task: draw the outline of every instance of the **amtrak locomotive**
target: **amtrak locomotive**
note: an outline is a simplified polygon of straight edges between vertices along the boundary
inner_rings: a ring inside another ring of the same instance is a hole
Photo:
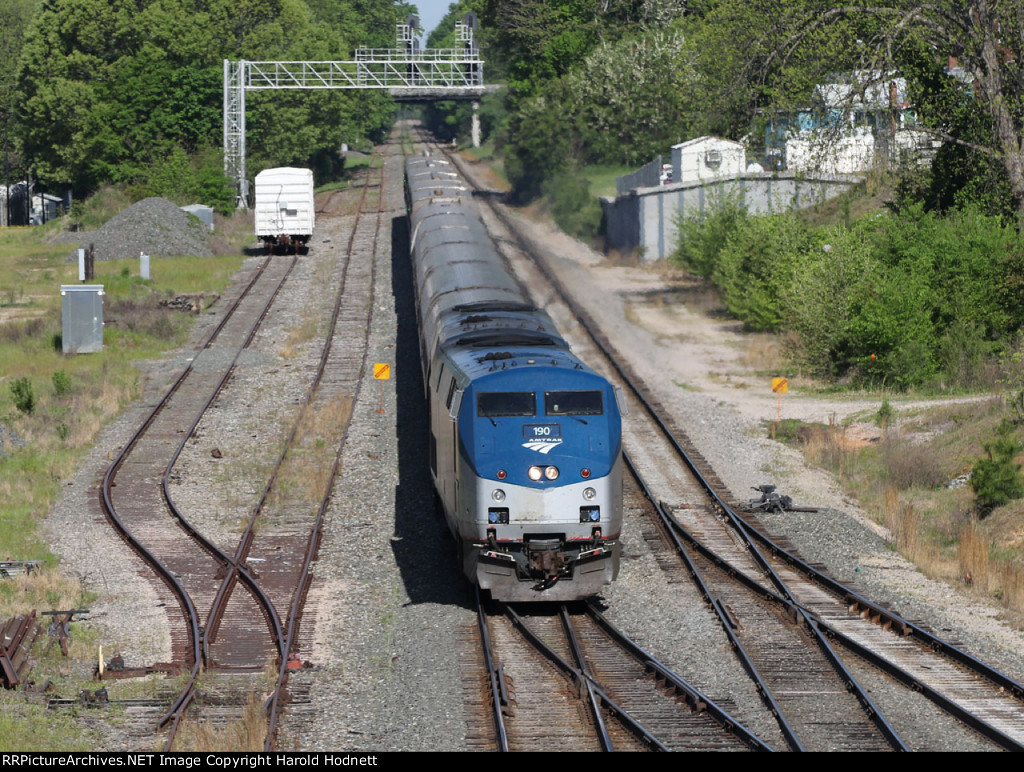
[[[534,307],[508,270],[480,221],[471,193],[450,162],[442,156],[411,156],[406,162],[406,187],[425,385],[430,412],[429,458],[433,479],[448,524],[457,541],[462,570],[469,579],[501,601],[574,600],[590,596],[615,579],[619,567],[622,512],[621,421],[613,387],[571,353],[547,313]]]

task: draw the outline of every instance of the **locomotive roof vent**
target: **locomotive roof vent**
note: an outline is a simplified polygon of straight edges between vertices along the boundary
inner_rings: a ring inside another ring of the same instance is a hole
[[[477,360],[481,363],[488,361],[496,361],[509,359],[513,358],[513,354],[509,352],[490,352]]]

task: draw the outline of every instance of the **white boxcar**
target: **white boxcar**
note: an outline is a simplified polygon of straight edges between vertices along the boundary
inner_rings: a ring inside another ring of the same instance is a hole
[[[313,174],[310,169],[286,168],[265,169],[255,177],[255,210],[254,215],[256,237],[270,249],[280,246],[290,246],[297,249],[299,245],[305,245],[313,234],[315,215]]]

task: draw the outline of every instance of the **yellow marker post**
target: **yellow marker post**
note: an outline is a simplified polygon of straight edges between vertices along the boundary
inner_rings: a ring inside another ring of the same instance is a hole
[[[373,370],[374,378],[380,382],[380,406],[376,412],[382,414],[384,413],[383,398],[383,381],[390,379],[390,365],[386,363],[374,363]]]
[[[772,381],[772,391],[777,394],[777,424],[781,422],[781,396],[788,392],[788,379],[784,377],[775,377]]]

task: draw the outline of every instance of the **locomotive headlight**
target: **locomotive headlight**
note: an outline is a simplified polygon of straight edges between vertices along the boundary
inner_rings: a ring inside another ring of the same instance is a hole
[[[548,480],[552,481],[557,479],[559,475],[559,471],[557,467],[553,466],[547,466],[544,470],[544,475]]]
[[[596,497],[597,494],[595,489],[591,487],[588,487],[583,490],[583,497],[588,501],[593,501]]]
[[[543,471],[541,467],[537,466],[531,466],[528,470],[528,478],[532,481],[539,481],[543,475]]]
[[[494,489],[491,494],[493,500],[499,503],[505,500],[506,496],[505,492],[501,489]]]

